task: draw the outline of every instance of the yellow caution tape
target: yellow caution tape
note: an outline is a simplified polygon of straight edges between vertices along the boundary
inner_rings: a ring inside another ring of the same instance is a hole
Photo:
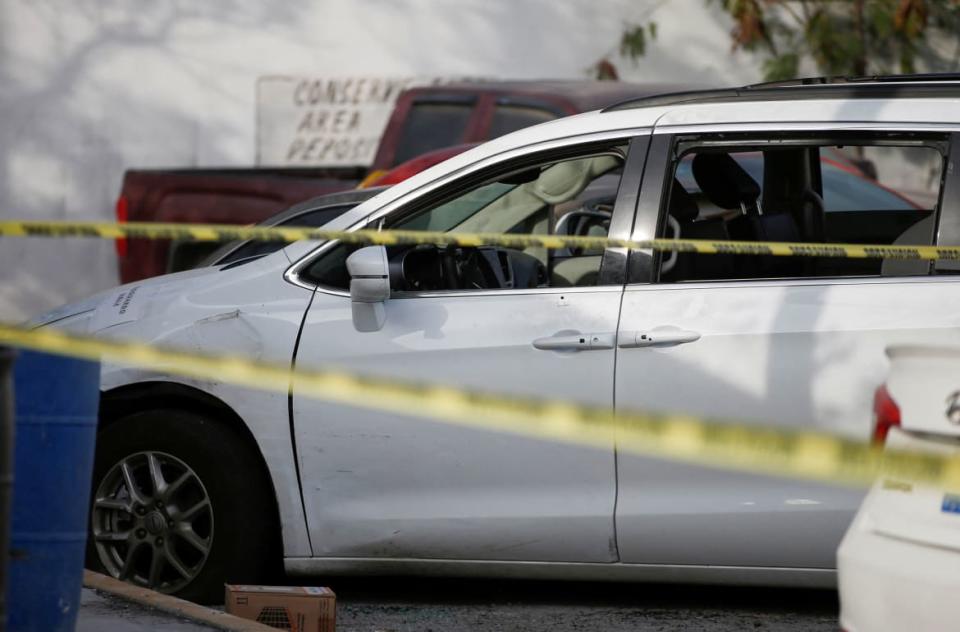
[[[512,248],[540,247],[553,249],[566,247],[592,249],[616,247],[639,250],[673,251],[706,254],[725,254],[857,258],[891,258],[907,260],[960,260],[960,246],[867,245],[861,244],[730,241],[683,239],[626,240],[603,237],[440,232],[393,230],[380,231],[372,230],[341,231],[318,228],[272,227],[211,224],[118,223],[31,221],[0,221],[0,236],[61,238],[74,237],[111,239],[122,238],[167,239],[190,241],[220,241],[253,240],[263,241],[336,240],[352,243],[387,245],[426,244],[469,246],[494,245]]]
[[[687,416],[619,412],[563,402],[484,394],[447,387],[364,377],[338,371],[292,369],[284,365],[270,364],[234,356],[193,355],[136,342],[124,342],[70,334],[47,328],[31,330],[0,324],[0,343],[46,352],[136,366],[188,377],[225,381],[252,388],[294,392],[342,404],[420,417],[479,430],[486,430],[610,449],[613,435],[619,451],[755,473],[804,478],[829,483],[870,485],[878,475],[936,486],[952,492],[960,492],[960,457],[890,450],[820,432],[768,428],[738,423],[726,423]]]

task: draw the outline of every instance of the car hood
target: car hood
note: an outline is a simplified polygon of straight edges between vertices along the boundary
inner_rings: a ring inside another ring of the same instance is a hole
[[[243,264],[186,271],[120,286],[37,317],[29,324],[35,327],[45,326],[80,334],[120,340],[135,340],[168,349],[203,355],[240,355],[255,360],[289,363],[297,333],[313,291],[287,282],[282,275],[290,263],[281,251]],[[146,379],[169,379],[167,373],[115,365],[106,361],[102,370],[102,388],[108,389],[123,384]]]
[[[142,315],[146,303],[164,289],[180,292],[186,290],[191,284],[213,276],[220,272],[219,268],[210,267],[191,270],[151,278],[119,286],[103,291],[81,300],[69,303],[34,317],[27,322],[26,326],[33,328],[55,326],[80,333],[95,333],[116,325],[134,320],[138,315]]]
[[[211,266],[159,276],[119,286],[37,316],[26,324],[31,328],[51,326],[81,334],[108,335],[130,330],[132,337],[151,339],[185,322],[233,311],[252,302],[261,304],[288,294],[285,290],[292,286],[281,279],[290,262],[282,250],[266,256],[224,266]],[[121,327],[135,323],[137,327]]]

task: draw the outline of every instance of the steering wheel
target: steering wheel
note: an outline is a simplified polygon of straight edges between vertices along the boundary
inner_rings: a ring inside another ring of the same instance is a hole
[[[498,249],[491,247],[466,247],[450,244],[434,249],[438,260],[439,275],[433,282],[447,290],[512,288],[514,277],[513,265],[509,257],[499,257],[497,253]],[[422,253],[430,249],[419,249]]]
[[[515,287],[517,276],[513,258],[508,249],[490,246],[463,248],[460,261],[462,289],[507,289]]]
[[[548,278],[547,271],[539,259],[522,251],[492,246],[476,246],[464,247],[452,245],[441,246],[423,245],[408,249],[391,264],[396,266],[396,289],[406,291],[462,290],[543,287]]]

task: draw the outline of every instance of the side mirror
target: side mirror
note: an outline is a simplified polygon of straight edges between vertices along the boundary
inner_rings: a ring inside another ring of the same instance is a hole
[[[389,269],[385,246],[368,246],[354,252],[346,259],[346,266],[351,278],[350,285],[350,293],[352,304],[352,317],[355,328],[362,332],[380,331],[385,321],[385,308],[384,303],[390,294]]]

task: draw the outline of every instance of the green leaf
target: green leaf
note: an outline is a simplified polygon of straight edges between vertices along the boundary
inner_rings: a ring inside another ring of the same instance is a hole
[[[706,6],[719,6],[732,20],[731,41],[734,49],[743,48],[763,60],[763,72],[768,79],[781,79],[795,76],[802,61],[812,59],[821,75],[846,75],[889,71],[912,72],[920,67],[934,69],[956,69],[960,64],[954,54],[960,44],[960,0],[803,0],[703,0]]]
[[[622,33],[619,50],[622,56],[635,61],[646,53],[647,39],[647,33],[645,25],[633,25],[624,29]]]
[[[798,74],[799,62],[799,56],[795,53],[787,53],[777,56],[773,56],[763,62],[764,79],[768,81],[777,81],[795,78]]]

